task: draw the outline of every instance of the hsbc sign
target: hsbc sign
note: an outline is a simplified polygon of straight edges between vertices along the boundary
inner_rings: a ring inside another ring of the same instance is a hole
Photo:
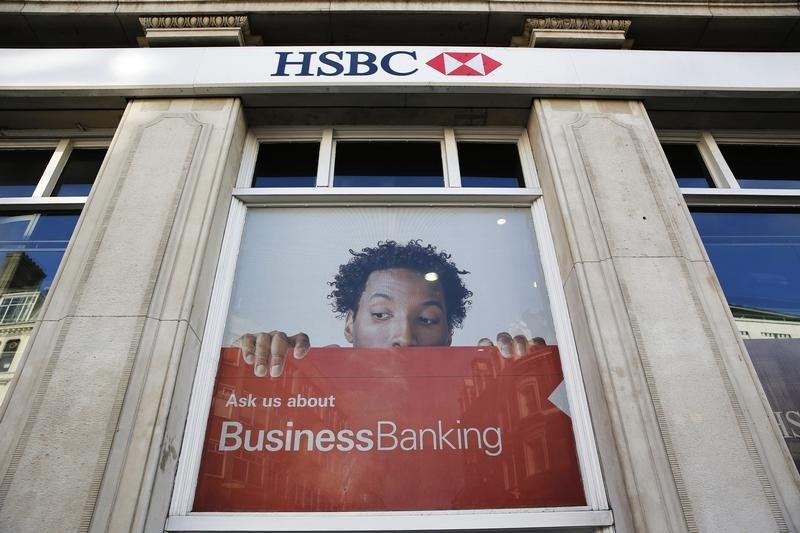
[[[446,76],[487,76],[503,64],[482,52],[441,52],[432,57],[419,57],[416,50],[393,50],[379,54],[365,50],[326,50],[324,51],[276,51],[277,63],[275,70],[270,73],[270,77],[363,77],[382,73],[397,77],[411,76],[423,68],[430,68]]]

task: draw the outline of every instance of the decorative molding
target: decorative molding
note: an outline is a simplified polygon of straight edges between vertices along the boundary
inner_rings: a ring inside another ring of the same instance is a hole
[[[239,15],[215,15],[193,16],[161,16],[139,17],[139,22],[144,30],[151,29],[192,29],[196,28],[200,29],[219,28],[239,28],[249,33],[249,22],[247,16]]]
[[[185,15],[149,16],[139,17],[139,22],[145,33],[144,40],[149,44],[168,44],[189,42],[203,40],[203,44],[217,41],[221,44],[229,44],[233,41],[240,45],[252,45],[261,44],[262,39],[258,36],[253,36],[250,31],[249,21],[247,15]]]
[[[534,17],[526,19],[522,35],[512,38],[511,45],[519,47],[534,47],[538,41],[539,46],[564,46],[618,48],[623,48],[627,44],[626,35],[631,25],[631,19],[617,19],[582,17]]]
[[[527,31],[543,29],[548,30],[583,30],[606,31],[621,31],[627,33],[631,24],[631,20],[627,19],[604,19],[584,17],[573,18],[559,17],[542,17],[538,18],[530,18],[526,19],[525,27]]]

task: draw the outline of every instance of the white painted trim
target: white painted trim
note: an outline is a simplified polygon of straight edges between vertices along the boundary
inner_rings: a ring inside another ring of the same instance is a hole
[[[697,146],[717,188],[738,189],[739,185],[730,168],[724,158],[713,136],[708,132],[702,132]]]
[[[34,198],[48,197],[54,189],[62,171],[66,164],[73,148],[71,140],[67,139],[62,139],[57,145],[36,187],[31,196]]]
[[[516,143],[518,150],[525,186],[531,188],[540,189],[539,180],[532,149],[527,131],[523,130],[518,138]]]
[[[320,141],[323,131],[320,127],[314,126],[298,126],[296,127],[263,127],[251,129],[249,133],[253,135],[260,141],[281,141],[285,142],[300,141]]]
[[[445,128],[444,133],[443,156],[442,155],[443,165],[443,169],[445,181],[445,187],[458,188],[462,187],[458,150],[456,137],[452,128]]]
[[[236,186],[240,188],[247,188],[252,187],[252,183],[254,178],[254,172],[258,154],[260,143],[259,141],[264,139],[252,131],[248,133],[244,143],[243,152],[238,175],[236,181]]]
[[[609,509],[596,444],[576,346],[562,282],[560,277],[557,257],[543,201],[533,203],[531,209],[542,268],[544,275],[556,335],[571,414],[573,428],[587,503],[592,509],[599,510]]]
[[[334,161],[333,142],[333,137],[334,133],[333,128],[327,128],[323,130],[320,145],[316,185],[318,187],[331,187],[333,181],[332,177]]]
[[[525,132],[524,128],[514,127],[459,127],[454,129],[454,133],[458,141],[500,142],[514,142]]]
[[[27,139],[13,140],[4,139],[0,140],[0,150],[10,150],[47,149],[54,150],[60,141],[56,140],[34,140],[25,138]]]
[[[688,206],[721,207],[744,207],[748,208],[767,207],[800,207],[800,190],[796,189],[717,189],[681,188],[680,190]]]
[[[0,209],[17,211],[22,210],[34,210],[38,211],[49,210],[61,210],[82,209],[87,200],[87,197],[42,197],[38,198],[30,197],[5,197],[0,199]]]
[[[393,127],[371,127],[347,126],[345,127],[335,127],[333,131],[334,140],[361,141],[390,141],[394,140],[411,141],[439,141],[444,139],[444,133],[442,127],[430,127],[426,126],[414,127],[401,127],[397,128]]]
[[[207,420],[213,394],[213,390],[219,359],[219,351],[224,333],[225,322],[232,290],[236,264],[247,211],[245,204],[234,198],[231,202],[205,327],[198,365],[195,376],[172,500],[170,506],[170,515],[184,515],[190,512],[193,501],[206,429]]]
[[[379,531],[454,530],[461,531],[514,528],[577,528],[610,526],[614,521],[610,511],[564,511],[541,510],[535,511],[531,510],[473,511],[468,512],[362,513],[325,513],[309,514],[287,513],[242,514],[194,513],[188,516],[173,516],[167,520],[166,531],[328,531],[342,530],[349,531]]]
[[[457,205],[480,206],[491,205],[528,206],[537,198],[541,196],[541,190],[532,188],[457,188],[412,188],[333,187],[329,188],[238,188],[233,191],[235,197],[252,205],[348,205],[353,204],[364,205],[371,204],[384,205],[388,204],[397,205]]]

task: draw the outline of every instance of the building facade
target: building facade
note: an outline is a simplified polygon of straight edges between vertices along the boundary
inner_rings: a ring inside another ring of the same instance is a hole
[[[477,530],[574,531],[800,531],[800,111],[800,10],[796,2],[437,3],[99,2],[21,1],[0,5],[0,243],[0,531],[350,531]]]

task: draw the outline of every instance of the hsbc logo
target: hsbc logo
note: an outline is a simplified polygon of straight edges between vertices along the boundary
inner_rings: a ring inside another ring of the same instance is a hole
[[[485,54],[478,52],[445,52],[438,55],[426,62],[427,65],[448,76],[486,76],[502,65],[502,64]]]
[[[381,73],[396,77],[410,76],[418,72],[423,59],[419,59],[415,50],[394,50],[381,54],[365,50],[327,50],[323,51],[276,51],[277,64],[270,77],[367,77]],[[481,52],[442,52],[424,63],[445,76],[486,76],[500,67],[501,63]]]

